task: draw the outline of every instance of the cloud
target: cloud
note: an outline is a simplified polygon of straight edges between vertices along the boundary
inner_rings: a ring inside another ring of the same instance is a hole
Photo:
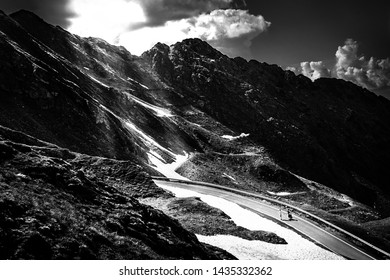
[[[135,1],[123,0],[71,0],[70,6],[75,11],[77,11],[77,17],[75,17],[71,20],[71,24],[68,29],[69,32],[79,34],[77,35],[88,37],[99,37],[113,44],[118,42],[121,35],[129,31],[129,25],[136,23],[145,21],[145,16],[141,7]],[[139,40],[142,38],[138,38],[135,40]]]
[[[316,62],[303,62],[300,64],[301,68],[301,73],[306,76],[313,80],[315,80],[322,77],[331,77],[331,71],[326,67],[322,61],[318,61]]]
[[[69,7],[70,0],[1,0],[1,9],[6,13],[12,13],[22,9],[27,10],[33,12],[44,19],[48,22],[55,25],[59,25],[65,28],[69,27],[70,23],[70,19],[76,15]]]
[[[358,50],[359,46],[357,42],[351,39],[347,39],[343,46],[339,46],[335,54],[336,61],[332,68],[327,68],[322,61],[314,62],[302,62],[299,69],[293,72],[300,73],[314,80],[323,77],[332,77],[347,80],[373,91],[380,93],[385,91],[387,92],[390,87],[390,59],[377,59],[373,57],[367,59],[366,57],[359,55]]]
[[[232,56],[239,56],[250,57],[250,51],[251,41],[270,26],[270,23],[265,21],[262,16],[254,16],[243,10],[229,9],[223,10],[219,9],[214,11],[185,19],[168,21],[163,26],[157,27],[146,27],[128,32],[126,32],[120,36],[119,44],[123,45],[135,54],[139,54],[148,49],[158,42],[172,44],[187,38],[198,38],[207,41],[211,45],[227,55]]]
[[[132,54],[139,55],[148,50],[152,47],[159,42],[164,43],[170,45],[189,37],[183,32],[182,27],[177,21],[168,21],[164,26],[156,27],[146,27],[136,30],[123,32],[118,38],[118,44],[123,46],[131,52]]]
[[[248,11],[235,9],[225,9],[227,10],[218,9],[206,14],[202,14],[197,17],[195,17],[185,20],[183,24],[188,26],[183,30],[189,37],[194,37],[199,38],[208,42],[213,46],[228,55],[233,56],[239,56],[250,57],[250,48],[253,39],[263,32],[267,30],[272,23],[265,21],[261,15],[257,16],[249,14]]]
[[[339,47],[336,53],[336,58],[337,60],[335,68],[336,77],[350,81],[372,90],[390,87],[390,62],[389,58],[383,59],[377,59],[372,57],[368,60],[363,56],[358,56],[358,43],[351,39],[347,39],[344,45]]]
[[[358,49],[358,45],[356,41],[354,41],[351,39],[347,39],[345,42],[344,46],[339,46],[337,51],[335,55],[337,59],[336,68],[339,69],[347,68],[354,65],[359,59],[357,53]]]
[[[167,44],[172,44],[187,38],[198,38],[203,39],[222,52],[230,56],[242,56],[250,59],[250,47],[253,39],[268,28],[270,24],[261,16],[250,15],[246,10],[227,8],[231,7],[246,7],[246,0],[201,0],[197,1],[183,0],[89,0],[70,0],[72,9],[79,15],[71,20],[71,25],[67,30],[82,36],[90,36],[103,38],[110,43],[124,46],[133,54],[139,55],[159,42]]]
[[[188,24],[187,30],[185,31],[188,35],[208,41],[213,41],[228,38],[238,38],[244,35],[250,34],[249,37],[255,36],[264,31],[269,27],[270,23],[265,21],[262,16],[255,16],[248,13],[248,11],[234,9],[220,10],[215,10],[208,14],[203,14],[197,17],[186,20]]]
[[[229,0],[199,0],[195,1],[191,0],[135,0],[142,8],[146,17],[146,22],[131,26],[134,29],[145,27],[152,27],[163,26],[166,22],[171,21],[184,19],[196,16],[203,13],[208,13],[214,10],[229,8],[232,4],[236,7],[246,5],[245,1]],[[245,4],[240,4],[241,1]]]
[[[288,66],[284,69],[287,71],[291,71],[295,73],[298,73],[298,71],[296,67],[290,66]]]

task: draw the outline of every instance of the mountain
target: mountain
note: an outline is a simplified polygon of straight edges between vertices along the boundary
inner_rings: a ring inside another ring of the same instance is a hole
[[[178,172],[192,179],[224,184],[272,195],[280,192],[301,193],[290,200],[310,210],[333,215],[357,224],[374,221],[390,216],[390,196],[388,167],[390,160],[390,101],[349,82],[335,79],[319,79],[314,82],[307,78],[282,69],[277,66],[241,58],[229,58],[199,39],[188,39],[170,46],[159,43],[139,57],[131,54],[123,47],[111,45],[99,38],[83,38],[48,24],[32,13],[23,10],[10,15],[0,14],[0,119],[2,142],[2,157],[7,155],[4,167],[10,160],[15,172],[19,171],[14,156],[24,154],[26,164],[42,165],[33,158],[46,158],[45,153],[30,147],[42,142],[56,150],[67,150],[71,155],[70,166],[57,163],[67,179],[80,165],[73,154],[91,158],[84,162],[85,169],[91,161],[107,166],[96,159],[104,157],[109,162],[131,162],[143,176],[160,175],[155,169],[156,161],[166,164],[175,161],[179,155],[190,155],[188,161],[179,168]],[[14,151],[13,146],[27,145],[31,148]],[[8,128],[24,137],[11,138]],[[154,185],[149,179],[144,189]],[[346,203],[345,194],[353,203]]]
[[[235,258],[222,250],[200,243],[194,234],[185,230],[179,223],[161,212],[139,202],[140,198],[156,196],[160,198],[170,196],[156,186],[142,168],[133,162],[93,157],[73,152],[0,126],[0,184],[1,188],[0,203],[0,259],[206,259]],[[116,181],[120,179],[121,185]]]

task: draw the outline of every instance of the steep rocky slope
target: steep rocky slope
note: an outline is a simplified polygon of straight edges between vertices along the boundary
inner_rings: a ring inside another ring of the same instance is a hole
[[[94,174],[104,174],[107,166],[122,170],[115,160],[129,160],[141,166],[138,172],[158,175],[151,162],[169,163],[176,159],[177,155],[191,154],[190,160],[178,170],[190,178],[221,183],[269,194],[280,192],[298,192],[296,201],[344,216],[355,222],[365,222],[388,217],[390,213],[390,197],[388,165],[390,158],[390,105],[389,101],[351,83],[334,79],[320,79],[314,82],[301,75],[297,76],[274,65],[225,56],[201,40],[189,39],[171,46],[158,44],[140,57],[134,56],[122,47],[113,46],[98,38],[82,38],[45,22],[29,11],[21,11],[8,16],[0,11],[0,125],[28,134],[56,148],[60,147],[78,153],[109,158],[95,165],[97,158],[84,157],[72,162],[73,167],[88,169]],[[362,203],[363,214],[355,215],[346,203],[339,199],[343,193]],[[123,191],[123,184],[109,175],[108,183],[118,191]],[[148,193],[141,180],[132,195]],[[307,184],[298,175],[319,183]],[[321,184],[326,185],[331,191],[323,191]]]
[[[119,161],[111,159],[93,157],[76,153],[57,147],[0,126],[0,259],[213,259],[234,257],[221,250],[201,244],[192,233],[188,232],[175,220],[154,209],[139,202],[138,198],[155,197],[171,197],[155,185],[139,165],[132,161]]]
[[[136,95],[147,95],[147,86],[154,88],[156,83],[147,68],[145,70],[141,61],[122,48],[111,46],[101,40],[93,38],[84,39],[73,35],[59,28],[49,25],[33,14],[26,11],[22,11],[9,17],[1,14],[1,58],[3,62],[1,68],[1,116],[2,124],[24,131],[41,139],[84,153],[124,159],[132,156],[145,157],[145,150],[157,148],[141,131],[149,132],[151,130],[169,138],[173,134],[186,138],[180,130],[169,121],[164,120],[164,116],[169,114],[168,110],[160,112],[139,100]],[[176,150],[180,149],[181,142],[186,149],[186,140],[178,141]]]
[[[373,206],[377,198],[376,191],[383,191],[389,194],[387,169],[390,155],[390,102],[350,83],[334,79],[320,79],[313,82],[301,75],[297,76],[274,65],[269,65],[252,60],[248,62],[240,58],[230,59],[200,40],[186,40],[170,47],[159,44],[143,55],[166,82],[184,95],[188,103],[211,116],[217,121],[235,131],[237,136],[242,132],[250,134],[250,139],[266,148],[271,156],[283,167],[298,174],[331,186],[337,190],[348,194]]]

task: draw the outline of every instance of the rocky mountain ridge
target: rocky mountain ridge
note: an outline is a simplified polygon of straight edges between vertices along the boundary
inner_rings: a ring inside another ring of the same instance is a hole
[[[269,65],[252,60],[248,62],[241,58],[230,59],[212,48],[206,43],[192,38],[171,46],[158,45],[142,55],[149,60],[153,68],[168,84],[172,85],[183,94],[192,106],[196,106],[211,117],[237,133],[242,132],[249,133],[251,140],[266,148],[278,164],[290,171],[333,187],[371,205],[375,203],[375,189],[388,193],[388,177],[386,172],[389,155],[389,102],[385,99],[367,91],[351,83],[334,79],[320,79],[313,82],[301,75],[295,76],[292,72],[284,71],[275,65]]]

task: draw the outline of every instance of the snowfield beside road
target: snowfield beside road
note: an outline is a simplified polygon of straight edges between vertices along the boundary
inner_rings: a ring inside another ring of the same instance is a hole
[[[273,244],[261,241],[249,241],[238,237],[226,235],[208,236],[197,235],[198,239],[202,242],[221,248],[231,253],[239,259],[247,260],[254,259],[256,260],[261,259],[276,260],[280,259],[295,260],[342,260],[344,258],[327,250],[304,238],[295,232],[283,227],[276,223],[262,217],[231,202],[224,199],[179,188],[156,184],[161,187],[175,194],[176,197],[198,197],[203,201],[211,206],[219,209],[226,213],[237,225],[244,227],[250,230],[261,230],[273,232],[287,241],[288,245]],[[188,154],[184,152],[184,156],[176,155],[176,161],[170,164],[164,163],[159,156],[152,153],[149,154],[149,159],[156,170],[168,177],[172,178],[188,180],[174,171],[174,170],[188,159]]]
[[[213,245],[223,249],[234,255],[241,260],[343,260],[343,258],[318,246],[311,242],[298,236],[298,238],[290,239],[285,236],[280,236],[286,239],[289,244],[285,245],[277,245],[259,241],[249,241],[238,237],[225,235],[209,236],[205,236],[197,235],[199,241]]]
[[[278,224],[267,219],[263,218],[256,214],[224,199],[178,188],[161,185],[164,189],[172,192],[178,197],[199,197],[203,201],[211,206],[218,208],[230,216],[233,221],[238,225],[246,228],[250,230],[263,230],[273,232],[286,240],[288,245],[274,244],[261,241],[249,241],[238,237],[226,235],[208,236],[197,235],[198,239],[202,242],[210,244],[221,248],[229,252],[238,258],[244,260],[257,259],[279,260],[277,259],[298,260],[342,260],[344,258],[327,250],[304,238],[295,232],[283,227]]]

